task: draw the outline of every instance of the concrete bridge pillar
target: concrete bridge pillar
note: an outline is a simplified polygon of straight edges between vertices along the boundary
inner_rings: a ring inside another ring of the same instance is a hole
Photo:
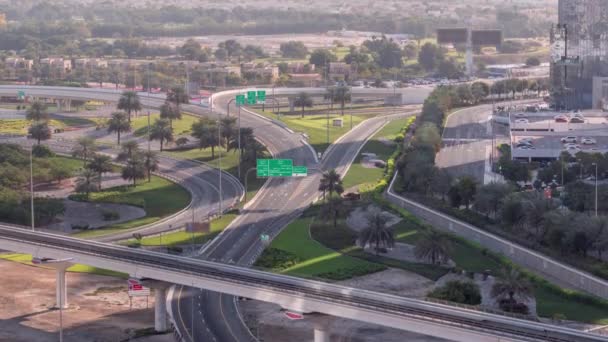
[[[322,328],[323,327],[315,327],[314,332],[314,342],[330,342],[330,336],[328,331],[326,327]]]
[[[67,290],[66,273],[67,268],[73,265],[68,259],[64,260],[44,259],[37,258],[33,258],[32,261],[35,264],[43,265],[47,267],[54,268],[56,271],[56,308],[66,309],[68,306]]]
[[[167,290],[171,285],[171,284],[164,282],[153,280],[146,280],[142,282],[143,285],[154,289],[155,293],[155,323],[154,327],[156,332],[163,332],[167,331],[167,306],[166,304]]]

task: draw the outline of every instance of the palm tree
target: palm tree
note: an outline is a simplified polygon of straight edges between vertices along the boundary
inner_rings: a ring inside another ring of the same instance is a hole
[[[51,131],[46,121],[37,121],[33,122],[28,131],[32,138],[36,139],[38,144],[39,146],[42,140],[47,140],[51,138]]]
[[[332,170],[325,172],[322,176],[321,182],[319,188],[320,191],[329,191],[329,197],[331,198],[334,192],[338,194],[338,195],[343,194],[344,190],[340,176],[334,168]]]
[[[334,229],[337,227],[337,219],[346,213],[347,209],[342,199],[338,197],[334,197],[329,199],[328,203],[322,208],[321,216],[328,219],[332,220]]]
[[[87,165],[86,168],[93,171],[97,172],[98,176],[98,189],[101,190],[102,186],[102,177],[103,173],[112,171],[111,157],[105,155],[99,154],[95,154]]]
[[[26,112],[26,116],[27,120],[36,121],[44,121],[48,120],[48,116],[47,107],[45,103],[38,101],[34,101],[27,110]]]
[[[368,224],[366,228],[361,231],[357,241],[359,245],[365,248],[366,244],[370,246],[375,245],[375,254],[378,255],[382,246],[384,248],[392,248],[395,243],[394,234],[393,230],[387,226],[388,218],[379,210],[372,210],[366,217]]]
[[[160,140],[160,151],[163,152],[163,146],[164,142],[168,142],[173,141],[173,134],[172,130],[170,126],[169,120],[165,119],[159,119],[152,125],[149,140]]]
[[[111,118],[108,122],[108,126],[107,129],[109,133],[117,132],[117,142],[120,146],[120,139],[121,133],[131,131],[131,125],[127,117],[127,114],[123,112],[113,112]]]
[[[90,192],[95,191],[97,187],[98,179],[98,174],[94,171],[86,168],[82,170],[82,171],[76,181],[75,191],[81,193],[86,193],[86,199],[89,199]]]
[[[423,259],[430,260],[432,264],[443,263],[448,262],[448,254],[451,248],[449,240],[442,234],[435,231],[431,231],[422,235],[422,237],[416,244],[414,252],[415,256],[419,259]]]
[[[253,130],[252,128],[248,127],[244,127],[240,129],[240,134],[241,146],[241,154],[244,154],[243,153],[248,146],[252,145],[255,141]],[[238,149],[238,142],[237,138],[233,138],[230,142],[229,147],[232,149]]]
[[[313,101],[309,94],[304,92],[300,92],[294,100],[294,105],[298,107],[301,107],[302,111],[301,117],[304,118],[304,113],[305,107],[312,107],[313,105]]]
[[[128,118],[128,122],[131,122],[131,114],[134,110],[136,112],[141,110],[142,106],[140,101],[139,96],[136,92],[132,91],[126,91],[122,93],[116,108],[127,112]]]
[[[326,89],[326,93],[324,94],[324,98],[325,100],[329,100],[330,106],[330,110],[334,111],[333,110],[333,106],[335,97],[336,89],[335,87],[329,87]]]
[[[132,159],[127,162],[127,165],[123,168],[122,173],[122,178],[126,180],[132,180],[134,188],[136,185],[136,181],[139,179],[144,179],[146,176],[146,170],[142,160],[138,159]]]
[[[533,291],[533,288],[529,281],[519,272],[515,269],[510,270],[503,270],[501,277],[497,278],[497,279],[491,290],[491,296],[499,302],[505,299],[509,299],[509,311],[511,311],[516,303],[515,296],[517,296],[522,300],[529,299]]]
[[[83,136],[77,139],[76,144],[72,150],[72,156],[76,158],[80,158],[84,160],[85,165],[92,154],[96,152],[97,148],[95,144],[95,140],[90,137]]]
[[[151,172],[156,171],[157,171],[159,166],[159,162],[158,157],[156,153],[152,151],[145,151],[142,156],[142,161],[147,173],[148,181],[149,183],[151,180]]]
[[[221,135],[224,140],[224,147],[225,145],[228,152],[230,149],[230,143],[237,134],[236,123],[236,118],[232,117],[226,117],[221,119],[220,123]]]
[[[186,92],[184,88],[180,86],[173,86],[168,92],[166,98],[167,101],[174,104],[179,117],[181,117],[181,104],[185,103],[189,103],[189,96]]]
[[[138,153],[139,149],[139,144],[134,140],[129,140],[131,141],[124,142],[121,146],[121,151],[117,157],[117,160],[122,161],[130,159],[132,159],[135,154]]]
[[[334,97],[331,101],[339,102],[341,106],[341,114],[343,117],[344,113],[345,103],[346,101],[350,101],[351,97],[351,94],[349,88],[344,86],[340,86],[335,88]]]
[[[198,121],[192,124],[192,136],[198,139],[200,148],[207,148],[211,147],[212,153],[212,159],[215,159],[214,152],[215,147],[219,145],[219,136],[217,130],[217,124],[215,121],[203,118]]]
[[[174,104],[173,104],[169,102],[166,102],[161,106],[160,111],[160,116],[161,118],[168,119],[170,124],[171,130],[172,128],[172,121],[175,120],[180,120],[182,117],[181,113]]]

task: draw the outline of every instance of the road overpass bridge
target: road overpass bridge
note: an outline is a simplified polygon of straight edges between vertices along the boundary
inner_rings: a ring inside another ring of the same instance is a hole
[[[185,285],[278,304],[295,311],[324,313],[329,315],[362,321],[462,342],[489,341],[538,341],[569,342],[608,341],[607,338],[566,328],[412,299],[281,275],[272,274],[256,270],[208,261],[197,260],[96,242],[92,242],[46,233],[29,231],[17,226],[0,225],[0,249],[30,254],[38,258],[48,258],[85,264],[128,274],[140,278],[153,279],[161,282]],[[157,305],[160,314],[164,314],[165,305]]]

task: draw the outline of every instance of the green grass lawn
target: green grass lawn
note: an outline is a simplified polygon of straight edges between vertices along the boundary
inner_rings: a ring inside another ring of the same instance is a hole
[[[106,189],[96,193],[91,193],[89,201],[94,202],[102,202],[128,204],[143,207],[146,211],[146,216],[142,218],[122,223],[99,229],[84,231],[74,234],[76,237],[87,238],[115,233],[123,230],[137,227],[157,221],[178,211],[186,207],[190,200],[190,196],[189,192],[177,184],[171,182],[162,178],[153,176],[151,182],[141,181],[136,187],[128,186],[123,186]]]
[[[593,303],[586,301],[571,299],[567,299],[544,286],[536,286],[534,291],[537,304],[537,314],[542,317],[546,317],[550,318],[557,314],[565,315],[566,319],[571,320],[602,325],[608,325],[608,302],[598,303]]]
[[[181,120],[173,120],[173,128],[174,136],[184,135],[190,133],[192,124],[198,121],[200,119],[195,116],[187,114],[183,114]],[[147,115],[142,115],[132,119],[132,128],[134,135],[139,136],[143,136],[147,134],[148,119]],[[150,115],[150,124],[152,125],[156,120],[160,118],[160,113],[155,113]]]
[[[157,236],[144,237],[141,241],[141,246],[166,246],[170,247],[188,244],[201,244],[213,238],[227,227],[237,216],[236,214],[227,214],[212,221],[209,233],[189,233],[185,231],[181,231],[173,232]],[[136,242],[136,239],[131,239],[126,242],[126,244],[131,244]]]
[[[284,269],[280,270],[280,273],[304,277],[317,277],[331,279],[345,279],[382,270],[384,267],[380,265],[344,255],[323,246],[310,238],[309,231],[309,227],[312,221],[311,217],[304,217],[296,220],[287,226],[271,244],[269,248],[285,252],[293,257],[297,262],[293,265]],[[268,248],[264,253],[259,263],[264,263],[264,259],[268,257],[269,252]]]
[[[340,137],[350,131],[351,125],[351,116],[329,115],[329,145],[327,142],[327,115],[309,115],[302,118],[299,116],[291,115],[289,116],[282,116],[281,121],[285,123],[288,127],[295,131],[307,134],[309,138],[308,141],[317,152],[323,153],[331,143],[335,142]],[[355,126],[369,117],[365,116],[352,116],[352,126]],[[332,126],[332,118],[343,118],[344,122],[343,127],[336,127]]]
[[[366,168],[361,165],[362,153],[375,153],[379,159],[386,161],[388,160],[397,147],[396,145],[390,146],[380,141],[383,139],[393,141],[395,138],[408,123],[410,119],[399,119],[391,122],[386,125],[379,131],[365,144],[360,153],[355,160],[343,180],[344,186],[346,189],[357,186],[360,188],[375,184],[383,177],[385,170],[381,168]]]
[[[67,269],[68,272],[83,273],[88,273],[100,275],[118,277],[123,278],[127,278],[129,274],[126,274],[109,270],[103,269],[81,264],[75,264]],[[17,262],[23,264],[44,268],[44,266],[40,266],[32,264],[32,255],[27,254],[11,253],[0,254],[0,259],[10,261]]]

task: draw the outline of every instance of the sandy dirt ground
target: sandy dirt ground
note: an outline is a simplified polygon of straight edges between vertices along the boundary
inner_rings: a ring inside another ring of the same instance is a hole
[[[149,298],[147,310],[145,298],[133,298],[133,307],[130,311],[125,279],[85,274],[67,273],[69,309],[65,310],[63,315],[64,331],[64,341],[71,342],[93,341],[98,342],[114,342],[127,340],[136,330],[154,327],[154,300],[153,295]],[[41,268],[0,260],[0,273],[2,277],[0,284],[0,342],[42,342],[58,340],[59,312],[52,309],[55,304],[55,270]],[[145,342],[165,342],[174,341],[171,334],[136,339]]]
[[[267,342],[300,341],[312,341],[313,337],[314,327],[320,325],[326,327],[330,332],[332,342],[340,341],[391,342],[426,342],[445,341],[441,339],[357,321],[320,315],[311,315],[300,321],[290,321],[277,305],[252,300],[240,302],[240,309],[248,325],[252,328],[252,332]],[[403,296],[421,298],[434,287],[434,282],[413,273],[395,269],[390,269],[378,273],[341,282],[338,284]]]

